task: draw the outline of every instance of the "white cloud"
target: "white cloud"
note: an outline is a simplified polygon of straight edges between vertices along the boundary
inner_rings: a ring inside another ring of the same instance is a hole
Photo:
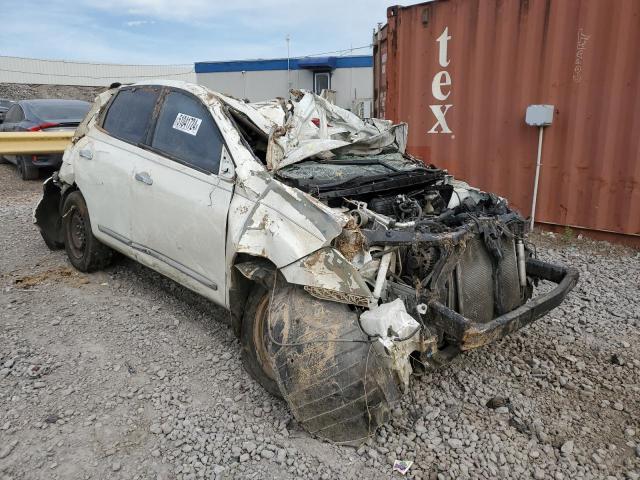
[[[155,21],[151,20],[131,20],[133,21],[129,21],[125,22],[125,25],[129,27],[139,27],[139,26],[155,24]]]
[[[119,12],[164,20],[181,21],[189,22],[193,21],[198,22],[207,19],[219,18],[231,15],[238,15],[247,14],[259,17],[270,17],[275,14],[288,17],[294,12],[296,8],[300,9],[300,2],[295,0],[236,0],[232,1],[186,0],[80,0],[86,5],[112,13]]]

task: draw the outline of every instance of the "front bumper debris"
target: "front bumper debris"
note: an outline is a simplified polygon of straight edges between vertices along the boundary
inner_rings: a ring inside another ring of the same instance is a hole
[[[574,268],[555,265],[535,259],[528,259],[526,263],[527,275],[535,279],[547,280],[558,284],[553,290],[536,297],[519,307],[486,323],[475,322],[449,308],[436,300],[429,303],[430,310],[433,314],[431,321],[439,328],[455,339],[460,350],[469,350],[483,346],[506,336],[531,323],[559,305],[570,291],[575,287],[579,276],[578,271]]]

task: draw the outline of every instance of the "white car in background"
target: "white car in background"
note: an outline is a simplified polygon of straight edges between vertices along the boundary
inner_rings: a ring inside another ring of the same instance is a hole
[[[362,443],[386,420],[393,405],[409,386],[412,373],[502,337],[534,321],[559,304],[578,279],[576,270],[535,260],[526,240],[526,221],[500,197],[480,191],[405,153],[407,126],[376,119],[365,121],[309,92],[292,91],[292,99],[250,104],[183,82],[153,81],[111,89],[99,96],[65,153],[61,169],[44,183],[44,195],[33,216],[50,248],[65,248],[71,263],[82,272],[106,267],[117,250],[230,310],[232,327],[241,340],[243,362],[249,373],[271,393],[283,397],[302,426],[317,436],[339,443]],[[532,299],[534,285],[541,278],[557,283],[557,287]]]

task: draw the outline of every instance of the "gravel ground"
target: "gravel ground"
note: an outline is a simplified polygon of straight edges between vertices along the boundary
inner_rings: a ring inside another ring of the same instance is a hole
[[[64,85],[36,84],[28,84],[0,83],[0,98],[6,98],[12,100],[35,99],[43,98],[66,99],[77,99],[92,102],[98,94],[104,91],[107,87]]]
[[[388,425],[368,444],[358,449],[335,446],[312,439],[294,423],[284,402],[270,396],[242,370],[238,343],[226,323],[226,312],[145,268],[123,258],[104,272],[85,275],[71,269],[63,252],[49,252],[31,222],[31,210],[40,192],[40,182],[20,182],[11,166],[0,165],[0,473],[2,479],[150,478],[154,479],[229,478],[399,478],[391,466],[395,459],[414,460],[408,478],[534,478],[538,479],[613,478],[640,479],[640,253],[610,245],[560,237],[539,237],[541,257],[580,268],[581,281],[562,306],[522,332],[487,348],[459,357],[452,364],[416,379]]]

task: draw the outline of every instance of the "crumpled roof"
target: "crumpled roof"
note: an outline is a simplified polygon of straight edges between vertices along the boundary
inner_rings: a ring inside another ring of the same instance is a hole
[[[363,120],[351,112],[332,104],[325,99],[309,91],[292,90],[292,100],[277,99],[269,101],[253,103],[247,103],[219,94],[220,99],[230,107],[243,114],[260,130],[268,137],[267,167],[273,171],[312,157],[317,159],[330,158],[336,155],[373,155],[392,151],[405,153],[408,128],[407,123],[393,124],[390,120],[372,119]]]

